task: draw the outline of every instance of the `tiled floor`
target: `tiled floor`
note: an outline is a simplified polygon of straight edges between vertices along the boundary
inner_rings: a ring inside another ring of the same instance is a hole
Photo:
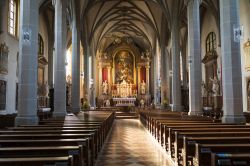
[[[115,121],[113,128],[101,153],[100,153],[97,161],[95,166],[169,166],[173,165],[169,161],[165,153],[158,144],[145,129],[142,125],[139,120],[135,119],[121,119]]]

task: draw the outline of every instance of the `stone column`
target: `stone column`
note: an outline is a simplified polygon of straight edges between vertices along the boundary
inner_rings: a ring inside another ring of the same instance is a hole
[[[65,66],[66,46],[66,1],[64,0],[56,0],[58,1],[54,1],[55,5],[55,75],[54,96],[54,110],[53,115],[56,116],[65,116],[66,114],[66,75]]]
[[[72,89],[71,93],[72,99],[71,98],[72,106],[72,112],[79,112],[80,110],[80,33],[78,29],[76,24],[76,20],[73,21],[72,34]]]
[[[150,76],[149,71],[150,67],[148,64],[146,67],[146,92],[148,95],[150,91],[149,90],[149,74]]]
[[[239,0],[220,0],[220,6],[221,34],[222,66],[223,100],[223,105],[224,109],[222,121],[225,123],[236,123],[245,122],[245,118],[243,115],[242,92],[242,81],[241,64],[240,43],[235,41],[234,40],[234,26],[239,26]]]
[[[20,29],[21,27],[19,42],[20,65],[19,70],[20,68],[19,75],[19,82],[18,105],[18,114],[15,120],[15,126],[22,125],[34,125],[38,123],[37,110],[37,79],[38,57],[38,40],[39,18],[39,14],[38,1],[30,0],[26,0],[21,2],[20,9]]]
[[[201,89],[202,74],[201,71],[201,61],[200,30],[200,9],[199,11],[200,4],[200,0],[189,0],[185,2],[187,3],[188,22],[188,45],[189,65],[189,114],[191,115],[200,114],[202,111]]]
[[[183,108],[181,104],[181,88],[180,69],[180,54],[179,29],[179,25],[178,20],[173,20],[172,24],[171,34],[172,52],[172,70],[173,74],[172,79],[172,111],[182,111]]]

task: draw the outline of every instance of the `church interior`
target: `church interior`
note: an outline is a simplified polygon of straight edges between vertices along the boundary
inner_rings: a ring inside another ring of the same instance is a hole
[[[7,166],[201,166],[250,166],[250,19],[250,0],[0,0],[0,166]]]

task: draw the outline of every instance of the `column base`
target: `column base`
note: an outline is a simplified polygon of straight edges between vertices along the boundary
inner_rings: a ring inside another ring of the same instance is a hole
[[[81,109],[79,108],[81,107],[73,107],[71,109],[73,114],[74,113],[79,113]]]
[[[246,123],[246,119],[245,119],[244,115],[224,115],[222,118],[222,122],[225,123]]]
[[[172,111],[175,112],[179,112],[183,111],[183,109],[184,107],[180,105],[172,105],[171,108]]]
[[[24,125],[37,125],[39,121],[39,118],[37,116],[25,117],[17,116],[15,119],[15,126]]]
[[[53,113],[53,117],[64,117],[68,114],[67,113],[66,111],[59,111],[61,112],[57,111],[54,111]]]

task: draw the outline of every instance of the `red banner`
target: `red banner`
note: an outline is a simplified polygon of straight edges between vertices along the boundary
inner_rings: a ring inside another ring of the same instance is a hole
[[[102,71],[102,82],[105,82],[105,79],[108,83],[108,69],[107,68],[103,68]]]
[[[143,79],[146,84],[146,68],[145,67],[141,67],[140,72],[140,78],[141,78],[140,82],[143,82]]]

